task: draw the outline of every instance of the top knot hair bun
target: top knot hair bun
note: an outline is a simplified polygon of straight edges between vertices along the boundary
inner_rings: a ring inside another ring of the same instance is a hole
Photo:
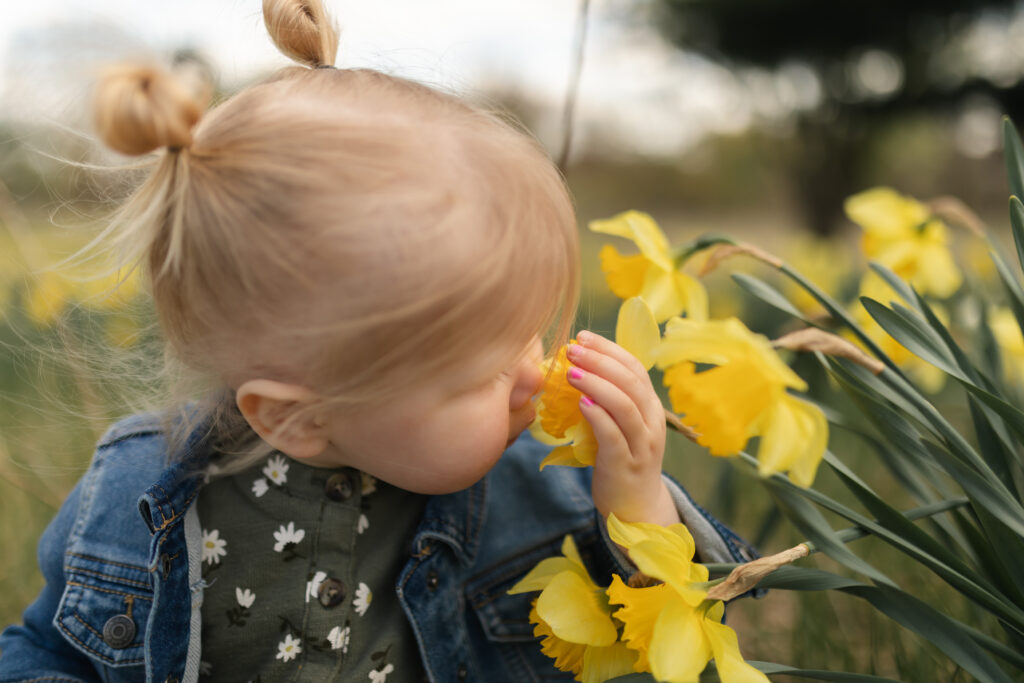
[[[338,33],[321,0],[263,0],[263,15],[269,33],[276,46],[289,57],[310,67],[327,66],[333,65],[336,58],[338,43]]]
[[[101,78],[96,92],[94,113],[97,132],[102,140],[114,150],[127,155],[141,155],[163,147],[174,149],[187,148],[192,142],[191,130],[201,117],[203,108],[187,89],[168,73],[152,66],[119,66],[110,68]]]

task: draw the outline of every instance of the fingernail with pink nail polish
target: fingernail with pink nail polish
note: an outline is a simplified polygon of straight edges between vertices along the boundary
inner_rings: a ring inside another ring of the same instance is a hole
[[[574,359],[578,357],[582,352],[582,348],[577,344],[573,343],[568,345],[567,351],[567,355],[570,359]]]
[[[589,407],[595,405],[595,402],[589,397],[585,395],[581,398],[580,402],[584,405]]]
[[[585,373],[578,368],[574,367],[569,370],[569,376],[571,379],[578,380],[583,378]]]

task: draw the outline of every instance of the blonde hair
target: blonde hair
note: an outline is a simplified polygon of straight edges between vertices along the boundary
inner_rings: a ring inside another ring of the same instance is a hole
[[[241,470],[268,451],[238,416],[231,389],[252,376],[303,384],[341,408],[381,405],[418,381],[501,369],[510,362],[509,348],[523,348],[534,334],[546,334],[552,347],[567,340],[579,295],[578,248],[574,211],[562,178],[536,141],[500,116],[418,83],[366,69],[307,68],[333,64],[338,34],[319,0],[263,0],[264,18],[275,45],[306,67],[289,67],[233,96],[200,118],[198,104],[165,73],[154,68],[122,67],[110,71],[98,86],[95,107],[98,134],[109,146],[127,155],[161,151],[150,174],[99,238],[145,270],[171,358],[206,380],[208,400],[183,430],[205,420],[218,440],[240,454],[223,471]]]

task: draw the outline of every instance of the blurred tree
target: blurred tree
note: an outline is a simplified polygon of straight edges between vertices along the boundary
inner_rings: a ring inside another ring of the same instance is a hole
[[[902,116],[944,116],[953,126],[961,153],[981,157],[998,147],[997,124],[999,111],[1024,121],[1024,11],[1012,0],[829,0],[662,0],[656,7],[656,22],[663,35],[678,47],[704,56],[735,71],[770,70],[776,88],[809,93],[814,105],[792,107],[794,149],[788,161],[790,180],[810,227],[822,234],[831,232],[837,224],[843,198],[859,188],[869,143],[889,121]]]

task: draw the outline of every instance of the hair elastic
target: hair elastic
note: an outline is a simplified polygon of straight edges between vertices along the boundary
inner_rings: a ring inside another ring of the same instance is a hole
[[[318,69],[336,69],[337,67],[333,65],[329,64],[320,64],[313,68]]]

